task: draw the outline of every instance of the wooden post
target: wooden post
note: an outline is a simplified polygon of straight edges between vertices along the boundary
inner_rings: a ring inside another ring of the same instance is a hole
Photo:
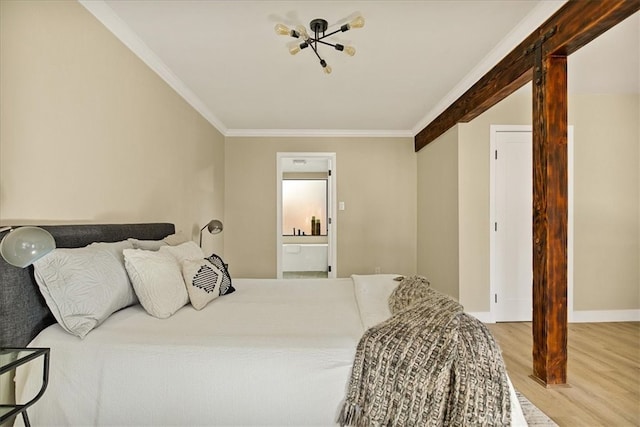
[[[565,384],[567,380],[567,172],[567,92],[566,57],[625,19],[640,10],[640,0],[601,0],[579,1],[571,0],[563,6],[443,112],[414,137],[416,152],[440,136],[457,123],[470,121],[503,99],[529,81],[533,80],[534,205],[533,290],[533,377],[545,385]],[[534,63],[540,70],[531,70]],[[530,57],[535,52],[535,61]]]
[[[547,386],[567,384],[567,269],[568,167],[567,144],[568,139],[567,98],[567,57],[560,55],[544,55],[542,41],[536,48],[533,81],[533,324],[533,377]]]

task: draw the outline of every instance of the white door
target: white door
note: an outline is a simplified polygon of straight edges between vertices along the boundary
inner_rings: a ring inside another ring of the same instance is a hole
[[[495,219],[494,223],[495,243],[495,282],[493,299],[495,321],[532,321],[532,144],[532,131],[512,131],[510,132],[496,132],[494,159],[495,181]]]
[[[491,318],[495,321],[530,321],[532,317],[532,294],[533,268],[532,245],[532,218],[533,214],[532,197],[532,133],[531,126],[513,125],[491,125],[491,237],[490,242],[491,264],[490,269],[491,285]],[[573,126],[568,127],[568,239],[567,243],[568,267],[567,276],[569,321],[572,321],[573,311]]]

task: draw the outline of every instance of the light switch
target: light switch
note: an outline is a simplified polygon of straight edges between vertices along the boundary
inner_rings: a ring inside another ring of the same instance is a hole
[[[341,211],[345,210],[345,202],[341,201],[339,203],[339,210],[341,210]]]

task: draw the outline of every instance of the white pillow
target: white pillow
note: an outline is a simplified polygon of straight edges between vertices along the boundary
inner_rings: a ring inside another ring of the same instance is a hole
[[[159,250],[160,247],[168,245],[178,245],[187,241],[187,239],[180,233],[175,233],[164,238],[160,240],[141,240],[133,238],[129,238],[128,241],[132,244],[134,249],[154,250],[153,251]]]
[[[179,265],[171,254],[161,251],[147,251],[139,249],[124,249],[125,266],[136,294],[144,309],[151,315],[157,318],[168,318],[188,302],[188,296]]]
[[[132,243],[127,240],[119,242],[112,243],[102,242],[94,242],[87,246],[87,248],[99,249],[103,249],[109,251],[118,260],[121,265],[122,269],[126,273],[124,258],[124,254],[123,253],[124,249],[132,249]],[[127,274],[128,291],[130,302],[127,306],[139,303],[138,302],[138,299],[135,293],[129,278]]]
[[[194,241],[189,241],[176,246],[162,246],[159,251],[171,254],[176,260],[179,266],[185,260],[198,260],[204,258],[204,254],[201,249]]]
[[[88,332],[100,324],[115,311],[137,302],[119,254],[123,248],[131,248],[130,243],[126,242],[92,244],[84,248],[64,249],[57,249],[34,262],[34,273],[37,284],[48,306],[61,327],[71,334],[84,338]]]
[[[182,272],[191,304],[196,310],[200,310],[205,307],[208,303],[220,295],[220,286],[222,282],[224,274],[216,266],[206,259],[198,260],[184,260],[182,264]]]
[[[391,317],[391,313],[388,300],[391,294],[400,282],[395,280],[400,275],[396,274],[356,275],[351,276],[354,282],[354,288],[357,302],[364,327],[367,329],[384,321]]]
[[[126,240],[118,242],[113,243],[105,242],[95,242],[88,245],[87,248],[100,249],[106,250],[110,252],[118,259],[124,269],[124,261],[123,250],[133,248],[132,243]]]

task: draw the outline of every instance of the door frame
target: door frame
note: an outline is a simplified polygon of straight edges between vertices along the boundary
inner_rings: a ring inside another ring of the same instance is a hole
[[[282,160],[286,158],[307,159],[326,159],[328,162],[328,168],[331,172],[328,180],[327,215],[329,219],[327,223],[327,235],[328,249],[327,260],[331,270],[328,274],[328,278],[337,278],[337,195],[336,153],[334,152],[276,152],[277,170],[277,191],[276,204],[277,204],[276,227],[277,279],[283,279],[283,273],[282,265],[283,257],[282,214],[282,185],[283,175]]]
[[[532,125],[490,125],[490,149],[489,153],[490,165],[490,221],[488,225],[490,236],[490,287],[489,300],[490,312],[488,321],[494,323],[497,316],[494,295],[498,292],[496,281],[496,240],[494,230],[494,225],[496,220],[495,203],[495,192],[496,178],[494,157],[497,144],[497,133],[502,132],[532,132]],[[568,321],[572,321],[574,316],[573,303],[573,266],[574,224],[573,216],[574,202],[574,131],[573,126],[568,126],[568,144],[567,148],[568,160],[568,208],[567,241],[567,299]]]

